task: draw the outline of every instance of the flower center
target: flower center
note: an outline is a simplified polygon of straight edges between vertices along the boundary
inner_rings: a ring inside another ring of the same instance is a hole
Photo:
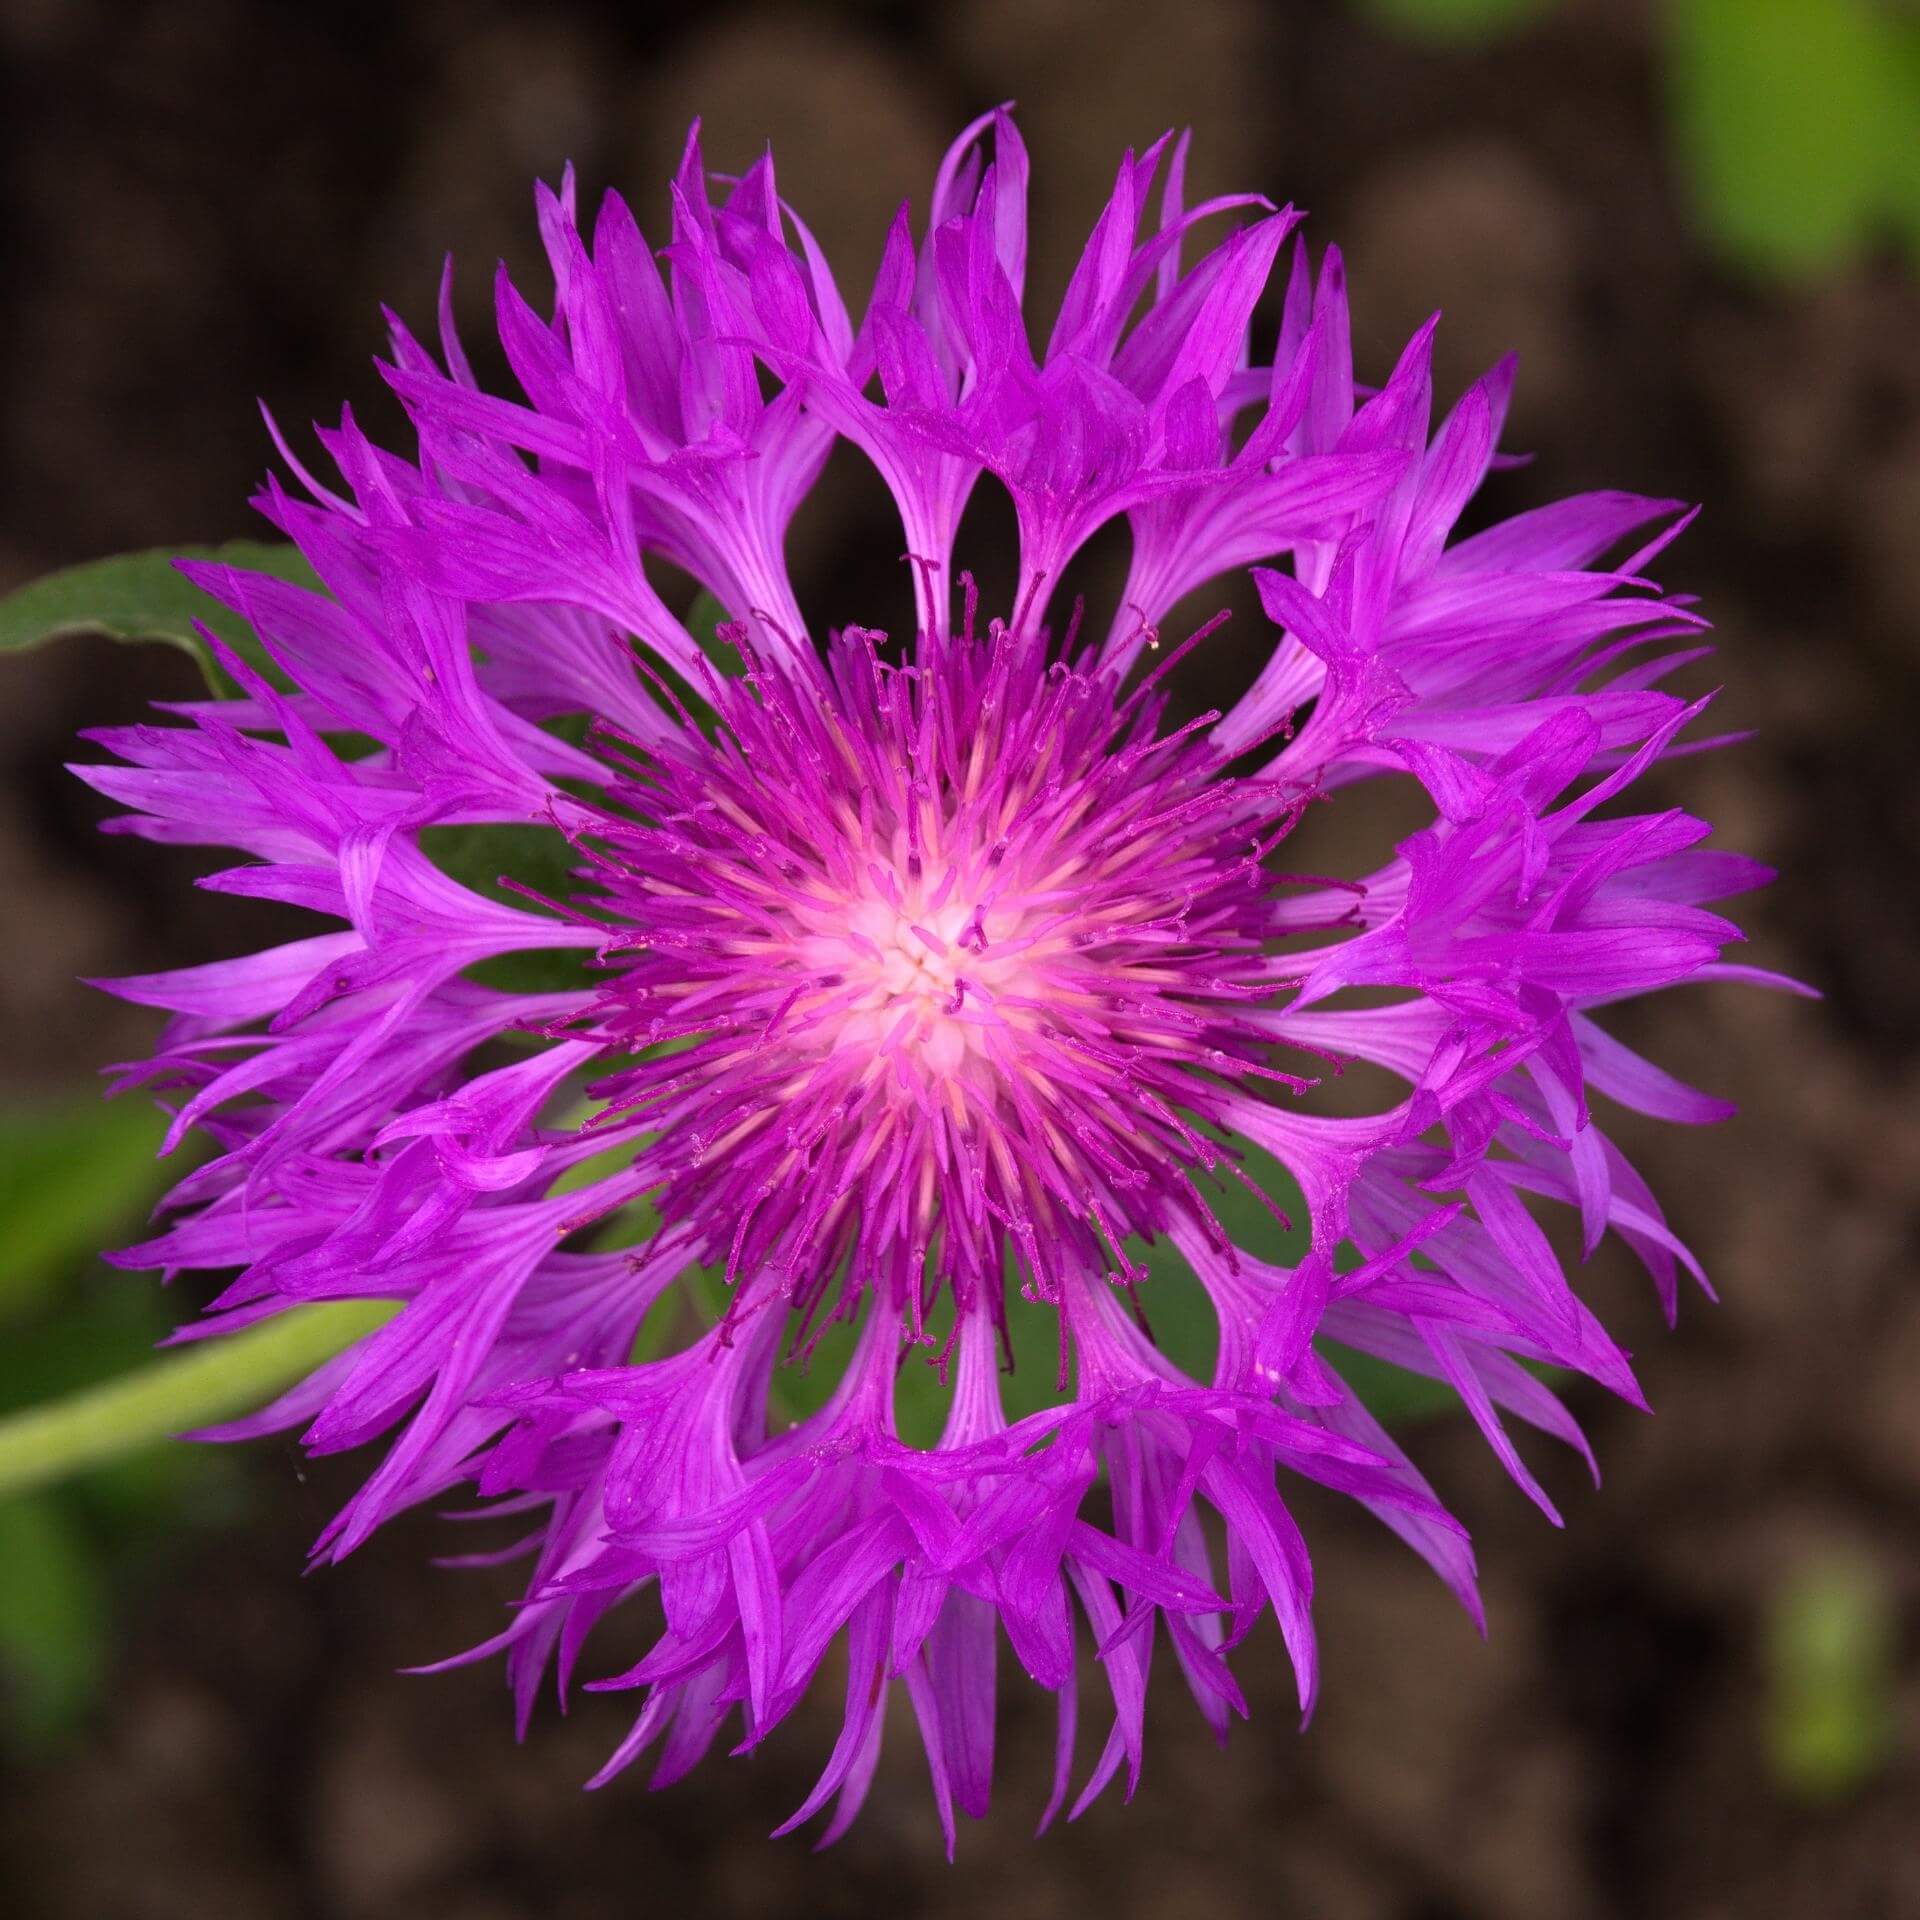
[[[660,754],[640,780],[614,791],[635,817],[603,816],[605,890],[627,928],[607,992],[591,1012],[597,1037],[633,1053],[679,1038],[595,1090],[655,1130],[634,1166],[653,1185],[662,1222],[699,1225],[704,1259],[723,1264],[736,1315],[777,1294],[813,1329],[875,1288],[919,1337],[938,1288],[952,1289],[958,1325],[977,1304],[1002,1323],[1009,1251],[1028,1295],[1064,1308],[1069,1288],[1091,1275],[1141,1272],[1124,1249],[1133,1235],[1221,1234],[1195,1176],[1216,1169],[1208,1138],[1257,1074],[1272,1043],[1245,1010],[1268,996],[1261,946],[1272,917],[1252,787],[1222,777],[1201,721],[1161,734],[1158,696],[1123,695],[1116,673],[1062,660],[997,628],[927,641],[906,665],[888,665],[864,629],[837,634],[818,678],[762,672],[719,690],[720,738]]]
[[[893,1051],[905,1052],[921,1070],[943,1076],[990,1065],[989,1033],[1019,1024],[1020,1007],[1000,1008],[1003,998],[1028,999],[1037,985],[1034,942],[1018,938],[1025,915],[983,906],[976,886],[963,890],[957,866],[917,874],[910,859],[888,867],[872,865],[866,889],[837,908],[806,913],[794,956],[805,973],[839,982],[835,988],[808,997],[826,1016],[814,1030],[822,1045],[860,1048],[870,1053],[877,1073]]]

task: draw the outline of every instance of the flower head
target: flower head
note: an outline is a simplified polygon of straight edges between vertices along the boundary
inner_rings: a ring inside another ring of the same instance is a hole
[[[952,1295],[948,1346],[976,1312],[1004,1332],[1007,1256],[1023,1289],[1069,1316],[1075,1278],[1145,1279],[1126,1245],[1183,1228],[1225,1238],[1195,1178],[1224,1163],[1195,1122],[1224,1122],[1231,1094],[1309,1082],[1269,1065],[1274,1040],[1247,1012],[1274,994],[1263,945],[1275,879],[1262,858],[1290,817],[1259,784],[1223,778],[1201,723],[1167,733],[1151,678],[1126,692],[1119,672],[1005,628],[974,632],[972,611],[957,637],[929,636],[912,665],[887,664],[874,632],[837,634],[822,665],[801,674],[756,663],[742,681],[709,684],[720,726],[713,741],[690,729],[631,767],[582,829],[601,844],[595,878],[614,926],[603,955],[610,981],[583,1023],[609,1050],[642,1057],[606,1083],[600,1124],[649,1129],[629,1177],[656,1195],[662,1222],[707,1234],[724,1220],[731,1319],[777,1300],[811,1318],[856,1310],[869,1295],[920,1341],[939,1295]]]
[[[157,1059],[126,1078],[181,1090],[174,1139],[199,1126],[216,1144],[128,1264],[236,1271],[192,1337],[320,1299],[387,1299],[398,1314],[229,1435],[302,1427],[316,1452],[391,1436],[385,1457],[320,1542],[338,1558],[400,1509],[471,1485],[488,1511],[537,1514],[528,1591],[500,1635],[524,1718],[550,1671],[564,1690],[596,1620],[657,1593],[659,1637],[614,1687],[644,1690],[609,1773],[655,1744],[670,1780],[737,1714],[749,1746],[779,1723],[844,1639],[847,1717],[802,1819],[844,1828],[873,1778],[889,1685],[912,1700],[946,1831],[989,1798],[998,1640],[1059,1705],[1055,1811],[1140,1774],[1148,1668],[1160,1632],[1211,1725],[1246,1710],[1227,1656],[1270,1609],[1312,1705],[1311,1567],[1285,1493],[1300,1478],[1348,1492],[1399,1533],[1478,1615],[1466,1536],[1337,1370],[1342,1347],[1449,1381],[1512,1475],[1551,1513],[1501,1416],[1586,1444],[1536,1365],[1574,1369],[1637,1401],[1629,1363],[1577,1295],[1527,1196],[1571,1207],[1588,1251],[1611,1229],[1646,1263],[1671,1316],[1686,1250],[1589,1108],[1589,1093],[1687,1123],[1726,1113],[1609,1037],[1597,1010],[1687,980],[1762,976],[1719,959],[1738,931],[1706,904],[1766,879],[1681,811],[1631,812],[1631,786],[1701,714],[1661,683],[1699,650],[1700,615],[1643,574],[1676,527],[1674,502],[1591,494],[1453,538],[1496,453],[1512,365],[1494,369],[1432,430],[1429,325],[1376,392],[1354,386],[1341,263],[1295,248],[1271,364],[1250,364],[1250,320],[1296,221],[1253,197],[1184,206],[1185,139],[1126,158],[1041,353],[1022,314],[1027,156],[1004,112],[969,127],[940,171],[921,239],[903,208],[859,325],[764,161],[716,201],[694,140],[674,184],[665,276],[617,196],[582,234],[571,179],[538,206],[557,291],[545,320],[501,279],[500,334],[523,398],[481,392],[443,309],[437,358],[396,323],[390,378],[419,431],[414,460],[376,450],[349,417],[321,437],[346,483],[261,501],[323,579],[324,594],[212,565],[189,571],[253,622],[287,685],[222,652],[240,695],[97,737],[118,759],[81,773],[130,809],[116,827],[249,855],[207,885],[314,909],[337,927],[247,959],[111,984],[173,1015]],[[899,506],[917,630],[810,632],[783,565],[785,528],[837,438],[869,457]],[[1166,694],[1196,648],[1252,645],[1219,618],[1163,647],[1176,602],[1248,564],[1272,629],[1244,697],[1175,725]],[[1283,843],[1323,798],[1365,778],[1423,790],[1432,822],[1356,874],[1293,873]],[[1011,494],[1023,546],[1014,602],[986,612],[954,549],[962,509],[983,476]],[[1133,536],[1128,588],[1099,629],[1055,603],[1062,569],[1093,531],[1123,517]],[[1076,1793],[1077,1670],[1089,1650],[1113,1702],[1111,1729]],[[660,598],[649,559],[689,571],[728,613],[710,648]],[[1375,1113],[1331,1112],[1317,1090],[1351,1060],[1383,1067],[1405,1090]],[[449,847],[502,848],[504,888],[456,878]],[[1251,217],[1188,266],[1195,228],[1223,212]]]

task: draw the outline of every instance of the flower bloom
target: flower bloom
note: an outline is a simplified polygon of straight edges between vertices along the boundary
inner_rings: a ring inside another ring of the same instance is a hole
[[[1376,391],[1355,387],[1341,261],[1293,245],[1270,365],[1250,363],[1249,324],[1297,222],[1257,197],[1184,205],[1185,140],[1126,157],[1040,352],[1023,313],[1026,155],[1002,112],[967,128],[938,174],[922,234],[902,208],[859,323],[765,161],[719,195],[689,141],[661,267],[617,196],[583,233],[571,180],[537,202],[557,295],[546,319],[500,278],[499,334],[522,399],[480,390],[443,306],[437,355],[396,323],[387,375],[419,433],[415,460],[375,449],[350,419],[320,437],[344,480],[261,501],[327,590],[204,564],[188,573],[255,624],[276,676],[222,653],[239,695],[95,737],[119,762],[79,770],[149,839],[234,846],[249,858],[204,884],[315,910],[336,929],[230,962],[111,983],[172,1016],[156,1060],[127,1077],[182,1090],[172,1140],[199,1127],[215,1144],[127,1265],[238,1271],[188,1338],[326,1299],[395,1301],[396,1316],[228,1435],[301,1428],[315,1453],[390,1441],[317,1550],[338,1559],[398,1511],[470,1484],[487,1512],[533,1516],[529,1588],[500,1635],[522,1718],[616,1604],[653,1609],[650,1650],[604,1687],[642,1690],[609,1774],[654,1745],[662,1781],[691,1767],[732,1715],[749,1747],[784,1717],[844,1641],[846,1719],[801,1820],[841,1832],[869,1789],[892,1685],[911,1699],[945,1833],[989,1800],[1000,1642],[1059,1706],[1052,1816],[1141,1771],[1148,1667],[1160,1636],[1215,1729],[1245,1710],[1227,1656],[1270,1608],[1312,1707],[1311,1566],[1285,1496],[1303,1478],[1363,1502],[1479,1616],[1467,1538],[1339,1372],[1347,1350],[1448,1382],[1512,1476],[1551,1514],[1503,1419],[1585,1446],[1539,1367],[1577,1371],[1638,1402],[1629,1362],[1573,1290],[1528,1195],[1571,1209],[1586,1252],[1612,1230],[1643,1260],[1671,1318],[1687,1251],[1589,1109],[1589,1093],[1683,1123],[1727,1113],[1608,1036],[1600,1009],[1684,981],[1767,977],[1720,960],[1738,930],[1706,905],[1767,878],[1682,811],[1631,812],[1627,791],[1701,713],[1661,683],[1700,652],[1701,617],[1643,571],[1679,526],[1677,502],[1591,493],[1453,538],[1496,453],[1513,367],[1497,366],[1432,427],[1429,324]],[[898,505],[917,630],[811,632],[782,561],[786,528],[838,439],[868,458]],[[1249,565],[1271,630],[1244,696],[1176,726],[1167,692],[1189,650],[1253,644],[1217,620],[1163,647],[1175,603]],[[1290,872],[1283,842],[1316,802],[1363,779],[1424,793],[1432,823],[1348,876]],[[986,610],[954,552],[961,515],[983,476],[1012,498],[1022,549],[1012,604]],[[1116,518],[1132,536],[1126,591],[1093,627],[1056,590],[1074,552]],[[1317,1087],[1357,1060],[1403,1083],[1380,1112],[1332,1111]],[[648,560],[690,573],[730,617],[698,635],[661,600]],[[1075,1766],[1080,1670],[1111,1698],[1089,1769]],[[506,885],[457,877],[459,846],[497,850]],[[1155,1338],[1156,1320],[1204,1325],[1206,1353]],[[1195,228],[1225,213],[1243,222],[1191,264]]]

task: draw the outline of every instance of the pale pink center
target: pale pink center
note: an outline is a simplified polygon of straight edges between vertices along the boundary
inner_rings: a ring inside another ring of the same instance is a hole
[[[994,1040],[1026,1024],[1032,1010],[1018,1003],[1040,997],[1044,988],[1034,962],[1059,941],[1022,937],[1029,914],[981,902],[979,888],[962,885],[945,860],[931,861],[917,877],[905,857],[876,865],[863,888],[832,904],[806,902],[794,953],[805,973],[840,984],[808,992],[793,1010],[797,1019],[818,1008],[824,1016],[810,1029],[821,1046],[867,1050],[879,1072],[896,1051],[930,1077],[990,1071]]]

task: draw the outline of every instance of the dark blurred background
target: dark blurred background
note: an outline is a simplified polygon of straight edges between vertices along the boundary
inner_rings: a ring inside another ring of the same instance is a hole
[[[493,1629],[509,1579],[429,1568],[448,1531],[423,1518],[310,1581],[300,1559],[353,1467],[307,1468],[289,1443],[210,1460],[174,1449],[0,1510],[0,1908],[25,1920],[514,1920],[632,1912],[1329,1916],[1329,1920],[1920,1914],[1920,1292],[1912,1285],[1920,1162],[1920,784],[1914,776],[1920,646],[1920,299],[1903,242],[1920,234],[1912,127],[1886,74],[1914,55],[1913,15],[1891,0],[1293,0],[953,0],[943,7],[708,5],[655,25],[639,6],[1,3],[0,588],[97,553],[242,535],[268,451],[253,396],[295,427],[348,401],[388,439],[401,425],[372,368],[382,299],[426,327],[443,249],[456,253],[469,344],[484,338],[496,256],[541,290],[529,184],[572,159],[588,195],[618,184],[658,239],[667,174],[695,112],[716,165],[742,165],[765,143],[857,299],[896,200],[924,194],[945,142],[975,110],[1011,95],[1034,156],[1034,311],[1048,312],[1124,147],[1191,121],[1197,192],[1257,187],[1311,209],[1310,234],[1348,249],[1361,378],[1382,378],[1403,336],[1438,305],[1444,398],[1511,346],[1522,356],[1510,441],[1538,461],[1496,481],[1500,512],[1600,484],[1704,501],[1704,517],[1662,565],[1717,621],[1724,721],[1758,738],[1667,773],[1664,785],[1785,876],[1744,911],[1757,958],[1819,983],[1820,1007],[1724,988],[1633,1010],[1624,1035],[1744,1107],[1725,1129],[1619,1129],[1723,1290],[1669,1335],[1631,1274],[1599,1261],[1594,1298],[1638,1358],[1657,1418],[1582,1398],[1608,1485],[1544,1461],[1569,1530],[1549,1530],[1459,1420],[1428,1423],[1415,1450],[1476,1535],[1494,1635],[1483,1647],[1437,1585],[1364,1517],[1309,1501],[1328,1672],[1316,1722],[1298,1735],[1276,1634],[1247,1648],[1254,1720],[1219,1754],[1173,1684],[1156,1688],[1143,1790],[1035,1843],[1051,1711],[1010,1678],[996,1814],[944,1865],[914,1735],[895,1727],[867,1814],[830,1856],[760,1838],[805,1795],[838,1709],[804,1710],[756,1759],[716,1760],[661,1798],[634,1777],[581,1794],[629,1706],[589,1695],[516,1748],[496,1670],[395,1677]],[[90,1140],[94,1070],[149,1044],[148,1017],[83,991],[75,977],[206,960],[269,929],[186,885],[208,863],[97,837],[98,804],[57,770],[75,731],[195,690],[183,655],[80,639],[0,663],[5,1056],[0,1061],[0,1407],[69,1385],[144,1353],[170,1308],[78,1256],[139,1218],[149,1132]],[[839,469],[796,529],[796,569],[824,620],[875,617],[860,595],[902,594],[874,488]],[[1906,154],[1896,165],[1846,156],[1871,136]]]

